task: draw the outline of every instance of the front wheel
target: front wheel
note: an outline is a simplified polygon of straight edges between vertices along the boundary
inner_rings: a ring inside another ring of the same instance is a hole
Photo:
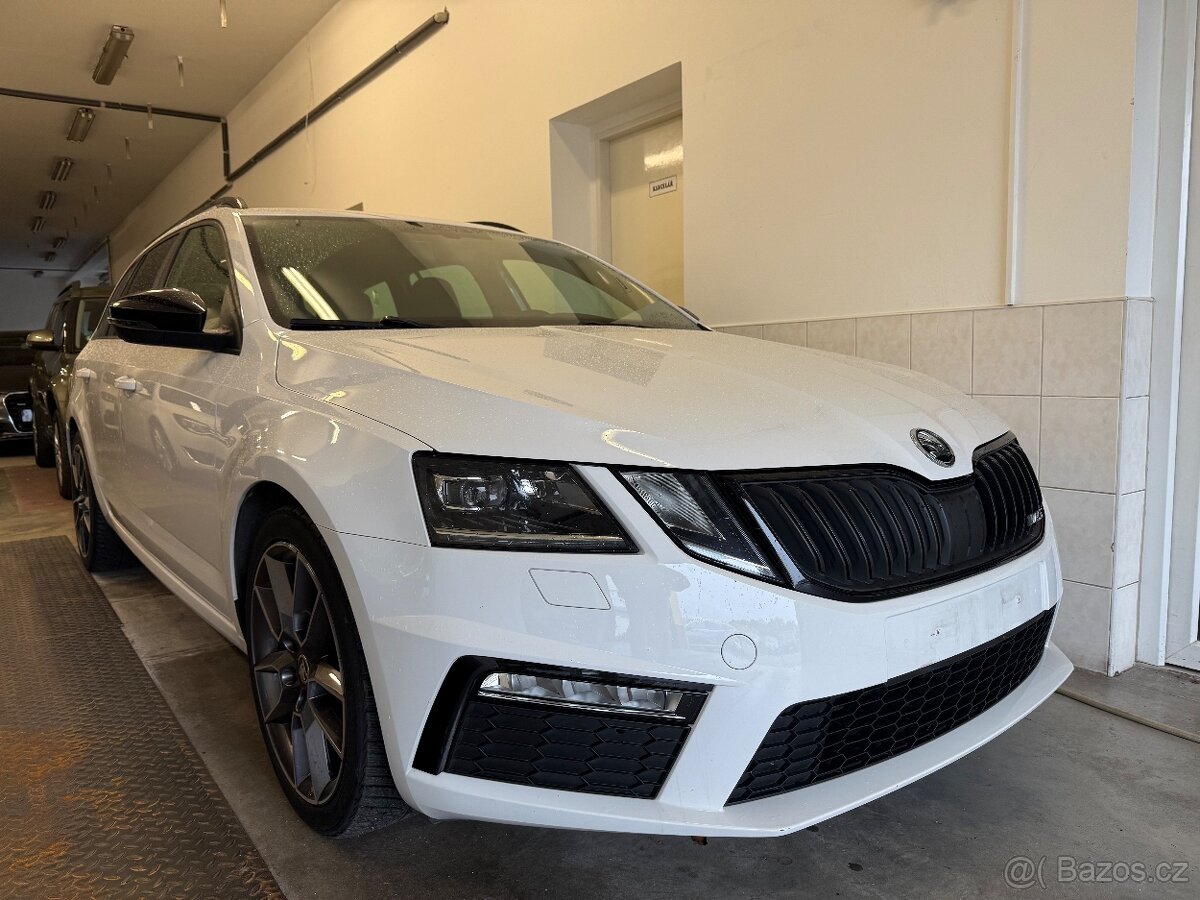
[[[36,465],[42,468],[49,468],[55,464],[53,442],[45,439],[45,424],[37,413],[35,404],[35,413],[33,433],[34,457]]]
[[[312,523],[297,510],[283,509],[268,516],[256,534],[243,591],[251,680],[261,729],[277,778],[294,809],[312,829],[329,836],[364,834],[402,818],[412,812],[397,793],[387,762],[364,655],[344,587],[327,548]]]
[[[70,462],[73,476],[72,480],[75,490],[73,509],[77,548],[89,572],[103,572],[130,567],[137,564],[136,559],[110,525],[98,503],[88,463],[80,436],[76,433],[73,437]]]
[[[63,431],[63,426],[57,414],[52,413],[50,423],[52,438],[52,456],[55,469],[58,491],[61,498],[69,500],[75,498],[75,485],[71,467],[66,450],[67,444]]]

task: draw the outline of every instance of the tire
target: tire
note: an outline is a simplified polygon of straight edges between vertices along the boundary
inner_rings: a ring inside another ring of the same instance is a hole
[[[251,685],[259,724],[276,777],[293,808],[312,829],[326,836],[356,837],[401,820],[413,812],[398,794],[390,772],[362,646],[341,578],[328,550],[312,522],[298,510],[285,507],[270,514],[259,527],[253,542],[242,589]]]
[[[46,427],[37,414],[35,405],[35,419],[33,433],[34,457],[37,467],[48,468],[55,466],[55,457],[53,443],[45,439],[44,434]]]
[[[53,464],[56,470],[56,476],[59,495],[64,499],[73,500],[75,496],[74,480],[71,468],[70,460],[67,450],[68,445],[63,425],[56,413],[52,413],[50,424],[52,436],[51,455]]]
[[[76,494],[73,500],[77,549],[88,571],[97,573],[132,567],[137,564],[137,560],[108,523],[97,501],[88,463],[80,437],[77,433],[73,438],[70,457]]]

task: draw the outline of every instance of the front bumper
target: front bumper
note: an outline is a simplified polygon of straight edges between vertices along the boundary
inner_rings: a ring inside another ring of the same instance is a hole
[[[34,426],[30,391],[11,391],[0,393],[0,441],[13,440],[27,440],[32,438]]]
[[[1041,545],[1003,566],[937,589],[874,603],[845,603],[805,595],[707,566],[683,555],[610,473],[584,467],[589,482],[643,550],[631,556],[497,552],[432,548],[330,532],[326,534],[355,604],[394,777],[407,802],[433,818],[466,818],[547,826],[677,835],[770,836],[792,832],[888,793],[967,754],[1021,719],[1053,692],[1071,672],[1070,662],[1051,643],[1034,671],[1012,692],[970,721],[914,749],[849,774],[777,796],[727,806],[731,793],[780,711],[796,702],[851,692],[950,659],[1016,628],[1057,605],[1062,585],[1051,524]],[[657,797],[646,799],[580,793],[419,770],[413,762],[435,698],[454,662],[468,655],[714,686]]]

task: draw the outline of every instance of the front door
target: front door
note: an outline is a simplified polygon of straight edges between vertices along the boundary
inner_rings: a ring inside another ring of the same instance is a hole
[[[225,555],[219,511],[219,473],[227,454],[223,436],[217,431],[215,402],[236,356],[198,349],[139,346],[126,381],[119,386],[123,391],[121,419],[127,470],[125,485],[137,520],[129,523],[155,556],[165,561],[208,602],[228,616],[221,567]],[[222,327],[222,308],[227,320],[235,303],[226,247],[220,227],[214,223],[194,227],[185,234],[162,286],[193,290],[209,308],[206,330],[214,331]]]
[[[676,117],[608,141],[611,239],[611,260],[615,266],[633,276],[672,301],[682,305],[684,301],[683,265],[683,150],[682,117]]]

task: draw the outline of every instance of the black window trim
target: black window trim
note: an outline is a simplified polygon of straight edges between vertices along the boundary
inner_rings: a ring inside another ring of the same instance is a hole
[[[160,246],[173,242],[177,243],[182,231],[174,231],[150,244],[139,253],[126,269],[121,278],[115,285],[91,339],[120,339],[109,329],[109,309],[112,302],[125,296],[125,291],[134,274],[138,272],[145,257]],[[167,253],[150,283],[152,289],[160,286],[178,247],[169,247]]]
[[[227,276],[235,311],[234,322],[235,345],[221,352],[241,355],[244,322],[240,295],[234,271],[234,266],[230,250],[230,244],[222,223],[213,217],[196,221],[174,233],[173,237],[179,238],[170,254],[170,261],[159,273],[155,283],[155,287],[162,287],[173,268],[184,242],[190,233],[203,227],[214,226],[222,244],[229,270]]]
[[[151,282],[151,289],[161,288],[174,265],[179,251],[187,234],[197,227],[209,225],[215,226],[222,242],[230,270],[228,274],[235,311],[235,345],[224,352],[241,355],[244,322],[241,299],[230,251],[230,243],[223,224],[216,218],[205,218],[193,222],[188,226],[178,228],[145,248],[127,268],[113,290],[91,339],[119,339],[108,328],[109,304],[124,296],[124,290],[144,258],[155,249],[167,243],[173,243]]]

